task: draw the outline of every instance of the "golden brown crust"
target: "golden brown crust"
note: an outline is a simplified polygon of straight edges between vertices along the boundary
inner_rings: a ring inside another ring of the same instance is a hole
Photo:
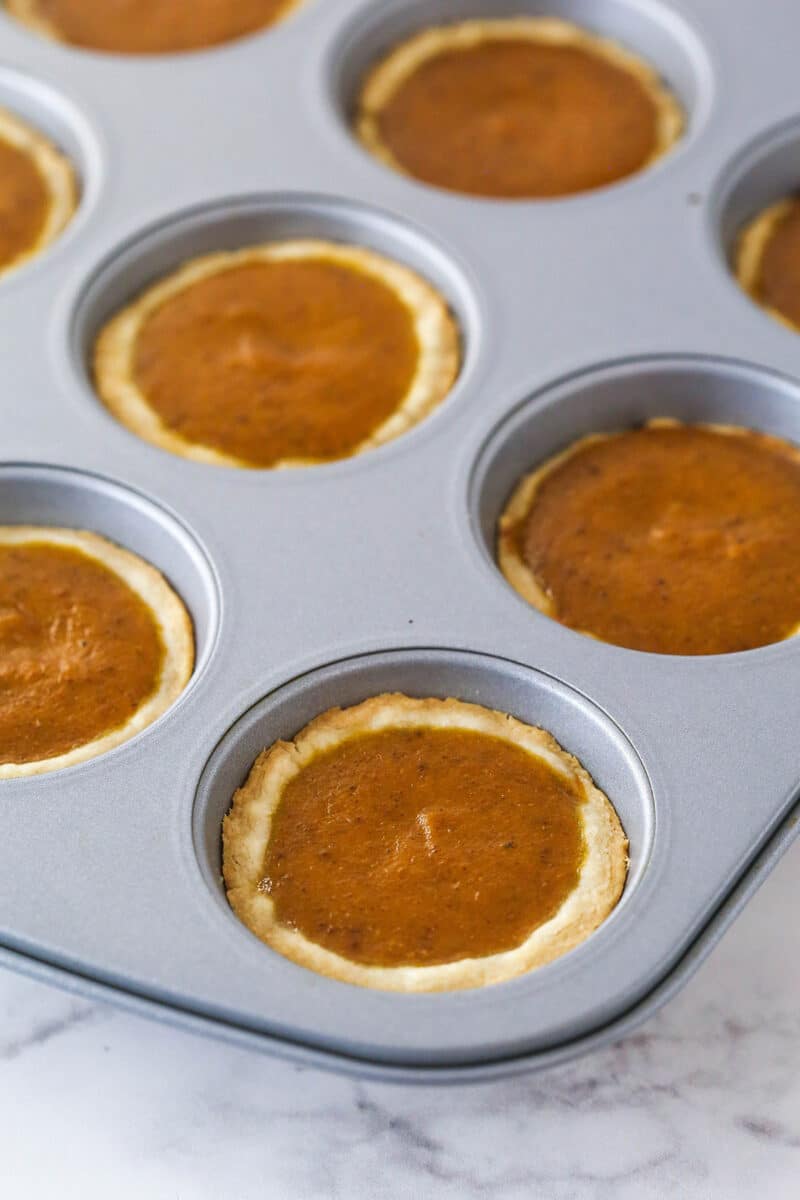
[[[26,153],[33,163],[42,179],[50,197],[50,202],[44,225],[36,242],[18,255],[13,261],[0,265],[0,277],[16,269],[30,259],[38,255],[59,236],[73,215],[77,207],[78,191],[74,168],[68,159],[43,135],[18,117],[0,108],[0,140]]]
[[[73,548],[100,562],[123,580],[145,603],[157,624],[164,646],[164,659],[157,688],[143,703],[124,725],[64,754],[33,762],[0,764],[0,779],[38,775],[72,766],[98,756],[128,740],[159,718],[177,699],[190,679],[194,666],[194,635],[191,619],[182,601],[156,568],[131,552],[92,532],[65,528],[17,525],[0,527],[0,545],[43,543]]]
[[[796,332],[800,331],[800,327],[777,309],[764,303],[758,296],[758,286],[762,261],[767,246],[780,222],[791,210],[797,202],[795,198],[782,199],[761,212],[745,226],[739,236],[735,252],[734,266],[736,277],[742,288],[765,312],[788,328]]]
[[[233,252],[220,252],[191,260],[140,295],[101,330],[94,351],[94,375],[100,397],[118,419],[140,437],[171,452],[206,464],[252,468],[253,464],[184,438],[166,427],[134,380],[133,361],[137,336],[146,318],[165,301],[195,283],[229,269],[259,262],[308,258],[332,262],[369,275],[390,288],[410,311],[420,349],[416,375],[394,413],[349,452],[354,456],[390,441],[417,424],[446,398],[460,369],[460,341],[458,328],[441,295],[425,280],[409,268],[365,248],[313,239],[265,243]],[[319,459],[282,459],[271,469],[312,465]]]
[[[575,47],[596,55],[635,77],[643,87],[654,105],[657,114],[656,145],[642,168],[650,165],[669,151],[683,133],[685,122],[684,113],[674,94],[664,84],[650,65],[612,40],[594,35],[579,26],[556,17],[511,17],[491,19],[478,19],[425,29],[397,46],[371,70],[364,83],[357,104],[355,131],[362,144],[376,157],[403,174],[409,174],[381,138],[379,115],[400,87],[426,61],[450,50],[469,49],[484,42],[502,39],[528,41],[544,44]]]
[[[414,699],[401,694],[384,694],[347,709],[331,709],[310,722],[292,742],[279,741],[258,757],[244,786],[236,793],[223,825],[223,871],[229,902],[239,918],[267,945],[303,966],[348,983],[391,991],[422,992],[471,988],[507,980],[553,960],[579,944],[607,917],[620,898],[627,874],[627,841],[614,808],[578,761],[560,747],[552,736],[509,715],[453,699]],[[585,797],[581,809],[586,852],[578,883],[555,916],[535,930],[521,946],[507,952],[435,966],[375,967],[353,962],[320,946],[276,920],[272,898],[259,888],[272,820],[286,785],[319,754],[354,736],[378,730],[416,726],[463,729],[494,736],[536,755],[577,784]]]
[[[558,453],[552,456],[518,482],[498,521],[497,546],[497,560],[501,571],[513,588],[531,605],[546,615],[557,619],[555,599],[541,584],[521,554],[518,536],[519,529],[532,510],[537,495],[544,481],[566,462],[593,444],[621,436],[625,431],[607,433],[593,433],[580,438]],[[748,437],[754,432],[746,427],[717,423],[695,423],[692,427],[730,436]],[[655,418],[643,424],[645,428],[682,428],[687,423],[671,418]],[[768,444],[773,443],[785,450],[790,444],[782,439],[759,433],[759,438]],[[791,447],[798,462],[800,463],[800,447]],[[591,631],[580,630],[583,636],[596,637]],[[795,636],[800,630],[799,626],[787,636]]]

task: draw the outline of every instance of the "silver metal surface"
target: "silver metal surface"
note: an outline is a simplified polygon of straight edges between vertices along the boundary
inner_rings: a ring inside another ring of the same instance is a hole
[[[741,221],[800,181],[800,127],[796,83],[797,12],[792,0],[738,0],[734,10],[713,0],[582,0],[508,4],[474,0],[309,0],[289,21],[263,34],[210,52],[150,59],[95,55],[39,40],[5,15],[0,21],[0,101],[46,129],[73,157],[84,181],[81,213],[47,255],[0,283],[3,461],[0,470],[0,520],[92,527],[155,562],[182,593],[197,624],[198,671],[183,697],[158,723],[108,755],[59,774],[0,783],[0,944],[4,961],[145,1007],[161,1003],[172,1018],[297,1057],[395,1078],[477,1079],[561,1060],[631,1028],[684,980],[796,832],[792,811],[800,786],[795,707],[800,679],[800,641],[708,660],[633,653],[584,638],[531,610],[505,583],[492,561],[493,526],[517,476],[577,435],[665,414],[742,423],[800,441],[799,338],[757,310],[731,280],[726,257]],[[475,699],[544,725],[582,759],[616,804],[631,840],[632,874],[620,907],[585,945],[549,966],[509,984],[465,993],[407,997],[352,988],[304,971],[263,947],[229,913],[219,883],[219,820],[258,750],[329,706],[390,688]],[[460,380],[438,412],[402,439],[353,461],[292,472],[239,471],[190,463],[145,444],[115,422],[93,395],[86,360],[97,328],[128,297],[190,255],[299,233],[364,242],[417,268],[446,294],[464,330],[465,362]],[[345,120],[358,75],[377,52],[417,26],[470,14],[554,11],[616,37],[653,60],[687,105],[690,127],[679,147],[653,169],[614,187],[566,200],[530,203],[481,201],[437,191],[382,168],[353,142]]]

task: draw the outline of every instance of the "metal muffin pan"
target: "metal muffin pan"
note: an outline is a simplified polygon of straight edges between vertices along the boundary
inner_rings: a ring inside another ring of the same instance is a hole
[[[153,59],[92,54],[38,39],[6,15],[0,18],[0,100],[49,132],[74,157],[84,188],[79,215],[49,253],[0,283],[3,461],[0,467],[0,520],[92,527],[155,562],[182,593],[196,624],[199,662],[190,688],[159,722],[105,756],[57,774],[0,783],[0,962],[291,1058],[394,1079],[473,1080],[559,1062],[630,1029],[680,986],[794,836],[800,775],[794,707],[800,681],[800,640],[721,658],[689,659],[636,653],[583,638],[532,610],[505,584],[492,559],[493,528],[504,500],[520,473],[584,431],[621,427],[653,415],[740,422],[800,441],[800,339],[756,309],[732,281],[727,259],[740,222],[800,178],[800,112],[796,91],[797,16],[791,3],[719,5],[716,0],[519,0],[309,0],[281,26],[213,51]],[[476,700],[544,725],[583,761],[617,806],[631,841],[631,875],[620,906],[586,944],[545,968],[495,988],[409,997],[350,987],[307,972],[263,947],[228,911],[219,880],[219,821],[259,748],[325,709],[389,688]],[[300,234],[361,241],[416,267],[445,293],[462,326],[465,357],[461,378],[437,413],[399,440],[354,460],[294,471],[239,471],[183,461],[141,441],[112,419],[92,392],[86,356],[104,318],[148,282],[193,253]],[[618,38],[653,61],[680,95],[690,120],[684,140],[650,171],[608,189],[560,201],[501,203],[440,192],[387,170],[356,145],[345,124],[357,77],[374,55],[419,25],[483,13],[558,13]]]

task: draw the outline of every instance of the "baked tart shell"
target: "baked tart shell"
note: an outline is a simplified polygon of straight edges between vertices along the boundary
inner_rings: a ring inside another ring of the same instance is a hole
[[[194,666],[195,650],[192,622],[182,601],[157,569],[133,553],[92,532],[62,527],[18,526],[0,526],[0,545],[45,544],[73,549],[97,561],[120,578],[146,605],[160,633],[164,649],[164,656],[156,688],[123,725],[67,752],[43,760],[0,764],[0,780],[39,775],[80,764],[105,753],[133,737],[155,721],[173,704],[189,682]]]
[[[388,287],[409,310],[419,347],[417,369],[409,387],[392,414],[349,451],[345,458],[360,454],[393,440],[427,417],[450,392],[460,368],[460,340],[458,327],[440,293],[415,271],[366,248],[314,239],[303,239],[268,243],[230,252],[220,252],[193,259],[151,287],[109,321],[100,332],[94,351],[94,380],[101,399],[118,420],[141,438],[179,456],[207,464],[255,469],[253,464],[208,446],[188,440],[167,426],[149,402],[135,380],[134,361],[138,334],[147,318],[162,304],[193,285],[229,269],[261,263],[308,259],[325,261],[366,274]],[[312,458],[284,458],[266,470],[314,465],[320,460]]]
[[[653,104],[656,116],[655,143],[651,153],[640,169],[646,168],[669,151],[682,135],[685,125],[684,113],[677,99],[648,63],[613,40],[595,35],[572,23],[555,17],[511,17],[495,19],[477,19],[425,29],[399,44],[368,73],[358,99],[355,120],[355,131],[360,141],[375,157],[402,174],[411,175],[383,140],[380,130],[380,114],[398,90],[424,63],[450,51],[471,49],[484,43],[502,40],[531,42],[544,45],[573,47],[597,56],[634,77],[640,83]]]
[[[413,993],[475,988],[512,979],[553,960],[583,942],[613,910],[622,892],[627,874],[627,841],[615,809],[578,761],[560,747],[551,735],[503,713],[453,699],[416,699],[400,694],[384,694],[350,708],[329,710],[307,725],[292,742],[278,741],[258,757],[244,786],[236,794],[223,825],[223,873],[229,901],[238,918],[262,941],[295,963],[342,982],[388,991]],[[466,730],[499,738],[540,758],[578,786],[582,799],[580,812],[586,849],[577,884],[553,917],[533,931],[523,943],[510,951],[437,965],[387,967],[359,964],[328,950],[277,920],[271,897],[259,888],[273,818],[287,784],[318,755],[353,737],[382,730],[415,728]]]
[[[11,261],[0,265],[0,276],[7,274],[40,254],[58,238],[75,213],[78,201],[78,187],[74,169],[68,158],[44,135],[17,116],[0,108],[0,139],[26,154],[32,161],[43,181],[49,196],[49,205],[43,226],[35,243],[24,249]]]

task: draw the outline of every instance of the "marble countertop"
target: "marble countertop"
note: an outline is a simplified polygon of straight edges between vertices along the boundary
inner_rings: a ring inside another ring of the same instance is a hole
[[[145,1197],[149,1200],[318,1200],[438,1199],[469,1200],[643,1200],[758,1197],[798,1200],[800,1188],[800,852],[798,842],[683,993],[633,1037],[573,1065],[497,1084],[438,1090],[369,1084],[284,1064],[67,995],[0,970],[0,1143],[4,1180],[13,1180],[14,1197]]]

